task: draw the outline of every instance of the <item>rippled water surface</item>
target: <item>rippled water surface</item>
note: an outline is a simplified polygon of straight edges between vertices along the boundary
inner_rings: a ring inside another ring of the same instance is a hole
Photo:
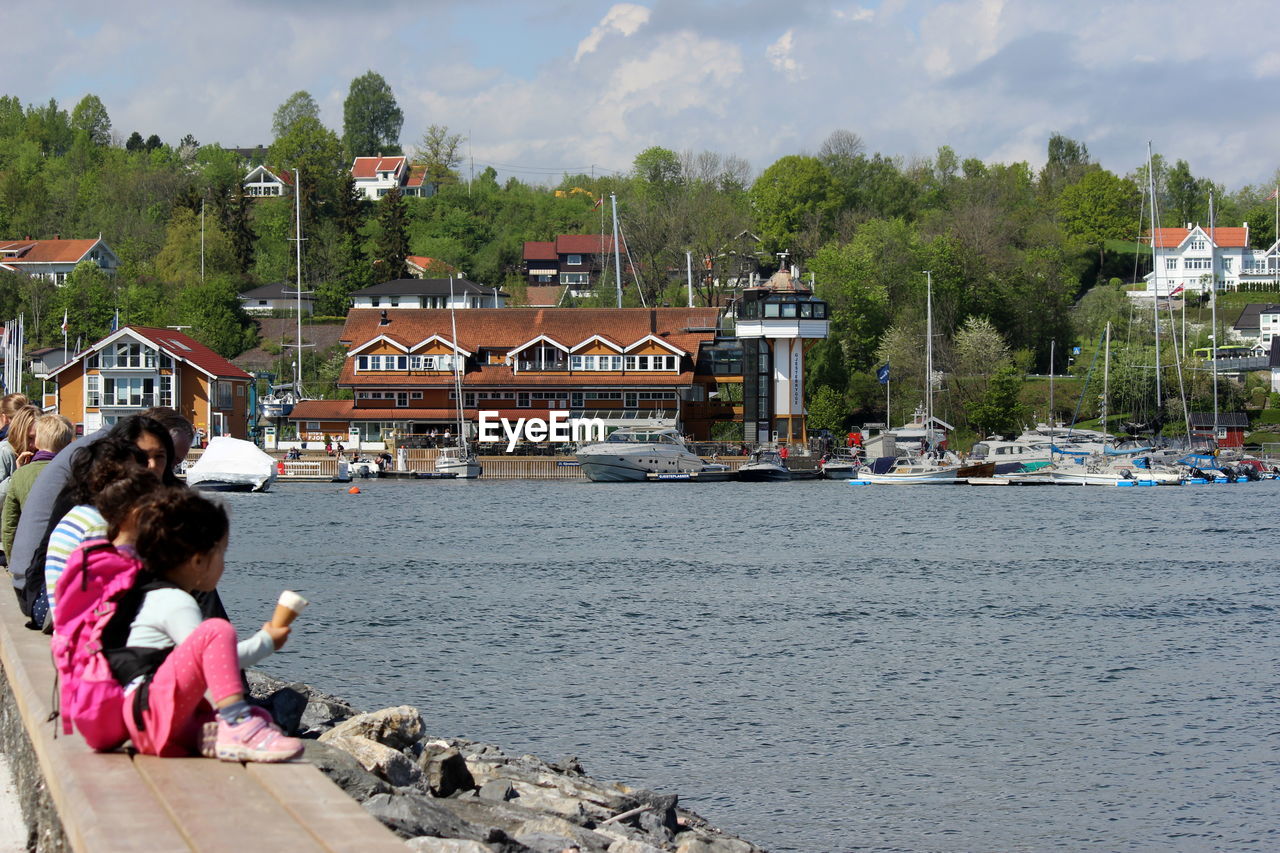
[[[287,649],[264,665],[275,674],[308,681],[366,707],[406,703],[421,707],[431,733],[486,741],[551,760],[576,754],[590,774],[670,792],[714,822],[773,850],[1280,850],[1276,514],[1280,483],[1154,489],[857,487],[827,482],[784,484],[629,484],[387,481],[362,483],[360,496],[331,484],[283,484],[267,495],[232,495],[233,531],[224,596],[243,631],[267,616],[278,589],[293,587],[313,600]]]

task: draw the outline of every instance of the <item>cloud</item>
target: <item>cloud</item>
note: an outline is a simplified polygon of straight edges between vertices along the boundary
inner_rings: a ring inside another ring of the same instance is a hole
[[[864,22],[874,19],[875,15],[874,10],[864,7],[854,6],[847,9],[837,9],[833,11],[834,17],[838,20],[853,22],[853,23]]]
[[[792,55],[794,48],[794,30],[788,30],[775,42],[767,47],[765,54],[771,66],[776,70],[782,73],[788,80],[795,81],[803,79],[804,75],[799,64]]]
[[[578,45],[575,61],[579,61],[586,55],[595,51],[606,36],[612,33],[616,33],[626,36],[632,36],[649,20],[650,10],[645,7],[623,2],[612,7],[598,25]]]

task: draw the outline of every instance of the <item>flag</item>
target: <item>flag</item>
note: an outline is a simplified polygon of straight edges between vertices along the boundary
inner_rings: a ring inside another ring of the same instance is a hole
[[[69,327],[67,310],[64,309],[64,317],[61,326],[61,332],[65,335],[68,331]]]
[[[601,207],[603,200],[603,195],[601,198],[597,199],[592,208],[594,210]]]
[[[74,350],[75,353],[79,353],[81,351],[82,343],[82,336],[78,336],[77,339]]]
[[[1176,296],[1184,291],[1184,285],[1180,284],[1174,290],[1169,293],[1170,297]]]
[[[888,384],[890,380],[890,365],[888,361],[884,365],[877,369],[876,375],[877,379],[880,384]]]
[[[1278,186],[1265,200],[1269,201],[1277,199],[1278,196],[1280,196],[1280,186]]]

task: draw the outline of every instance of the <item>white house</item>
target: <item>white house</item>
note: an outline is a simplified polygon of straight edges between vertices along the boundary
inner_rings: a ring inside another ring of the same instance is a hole
[[[266,285],[240,293],[239,298],[246,313],[253,314],[269,314],[274,311],[296,311],[299,303],[296,284],[280,282]],[[309,315],[313,312],[314,298],[305,292],[300,295],[302,312]]]
[[[356,186],[367,199],[376,201],[384,196],[393,188],[398,188],[404,196],[428,196],[432,194],[429,185],[424,184],[425,166],[411,166],[405,156],[356,157],[350,170]]]
[[[78,240],[57,238],[45,240],[0,240],[0,269],[44,278],[61,285],[80,262],[91,261],[110,274],[115,273],[120,263],[119,258],[100,238]]]
[[[284,170],[279,174],[274,173],[262,165],[258,165],[249,172],[243,181],[243,186],[246,194],[252,197],[278,197],[287,194],[288,188],[292,182],[292,174]]]
[[[452,279],[426,279],[410,278],[389,281],[353,292],[351,296],[354,308],[501,308],[506,306],[509,295],[495,287],[483,286],[462,278]]]
[[[1154,269],[1144,277],[1147,295],[1172,296],[1184,292],[1202,293],[1210,290],[1212,281],[1216,280],[1218,290],[1237,290],[1255,284],[1266,284],[1280,288],[1280,243],[1275,243],[1266,249],[1254,249],[1249,247],[1249,226],[1208,228],[1189,223],[1185,228],[1158,228],[1144,238],[1149,245],[1154,244]]]

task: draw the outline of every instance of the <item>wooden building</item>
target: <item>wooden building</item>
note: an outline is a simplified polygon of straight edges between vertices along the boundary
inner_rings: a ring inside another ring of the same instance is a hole
[[[338,385],[353,390],[354,400],[315,400],[298,402],[290,416],[303,440],[321,440],[327,435],[378,442],[391,432],[401,436],[440,434],[457,427],[454,358],[462,374],[462,409],[472,435],[481,411],[510,419],[549,416],[549,412],[568,411],[574,417],[599,417],[610,427],[641,425],[679,426],[696,437],[708,438],[713,422],[740,418],[741,408],[720,401],[739,396],[719,393],[723,387],[741,383],[740,363],[717,349],[718,310],[713,308],[604,309],[480,308],[454,312],[432,309],[353,309],[349,312],[341,340],[350,348]]]
[[[250,375],[187,335],[170,329],[124,326],[49,373],[47,380],[55,384],[52,393],[45,393],[45,410],[55,409],[87,433],[153,406],[166,406],[176,409],[206,436],[228,435],[247,439]]]

